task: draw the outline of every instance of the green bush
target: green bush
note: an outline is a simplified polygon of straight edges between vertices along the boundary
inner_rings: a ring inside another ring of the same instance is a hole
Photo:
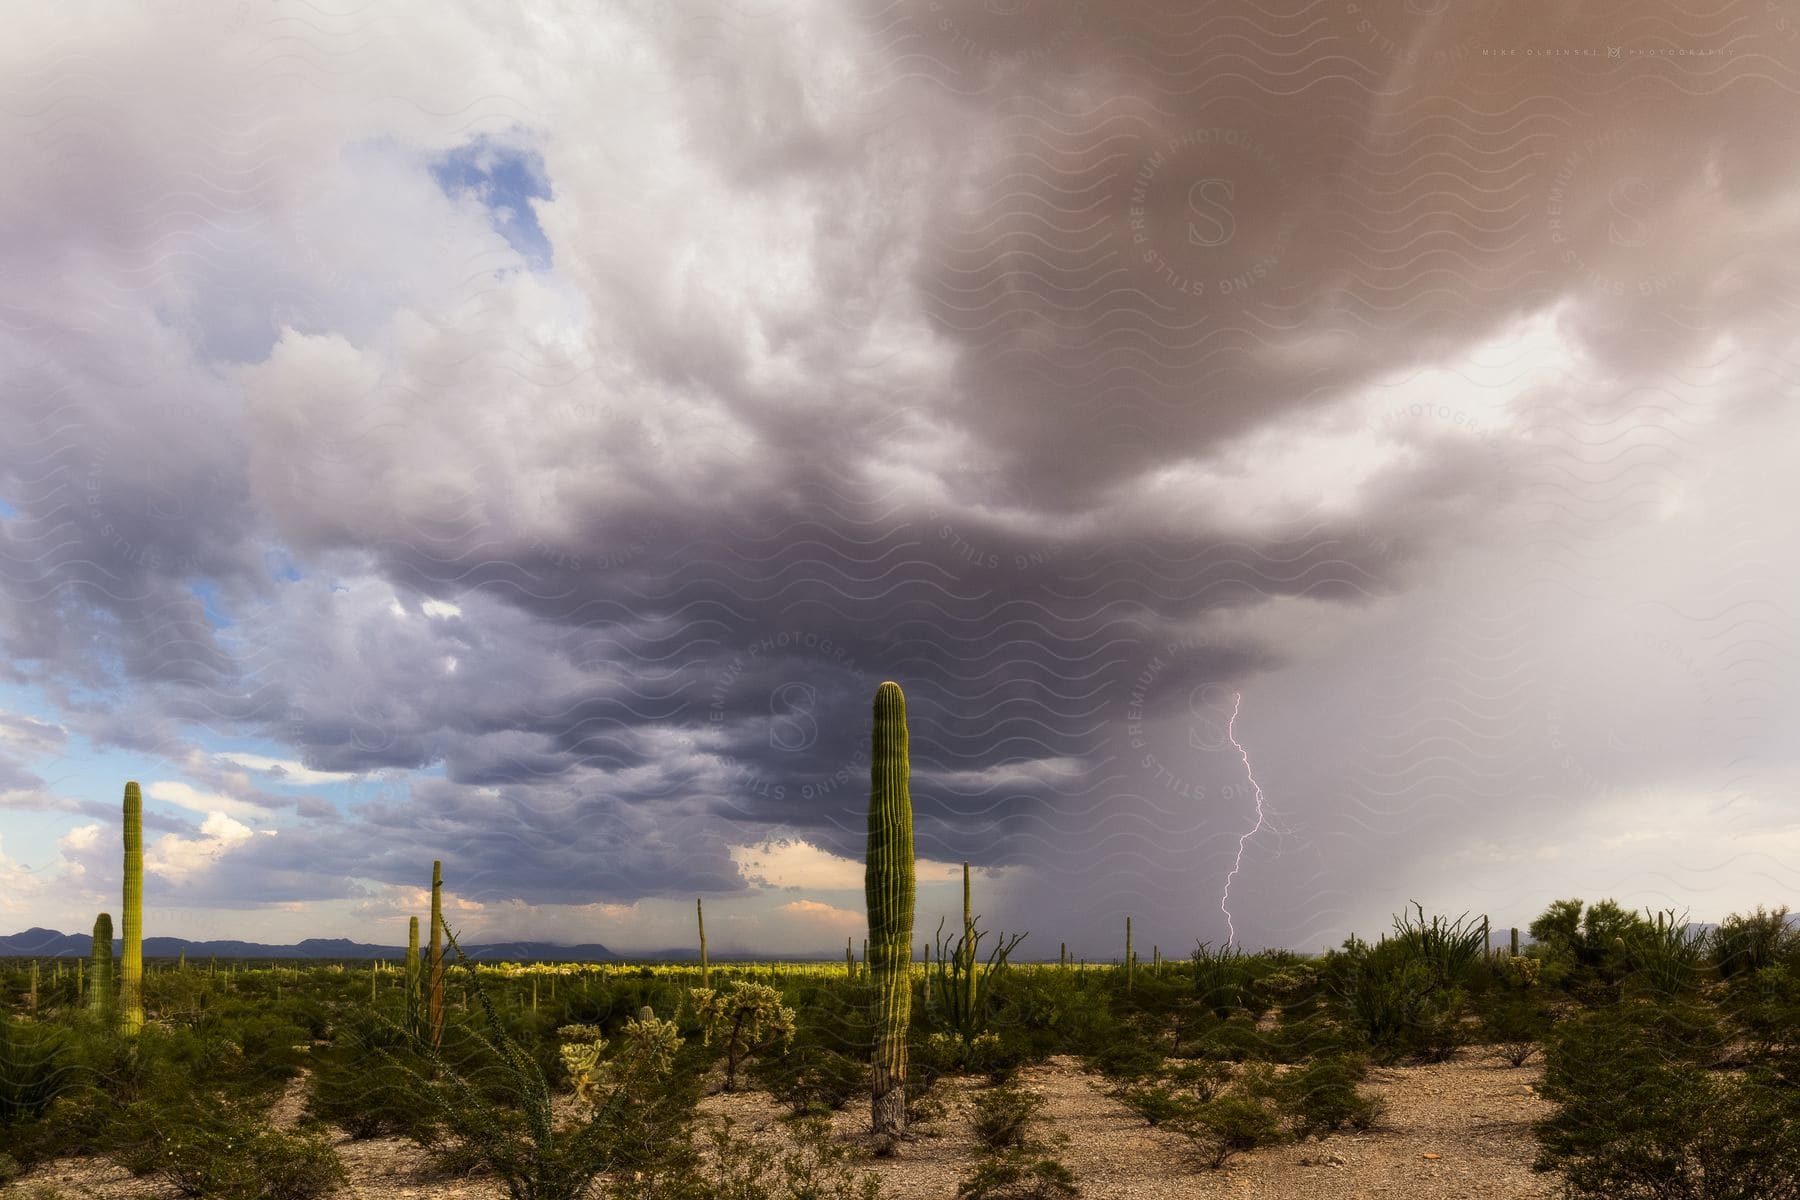
[[[1169,1085],[1193,1095],[1202,1100],[1209,1100],[1221,1092],[1232,1081],[1233,1071],[1228,1064],[1211,1059],[1169,1064],[1163,1074]]]
[[[726,1117],[706,1131],[711,1153],[704,1162],[685,1139],[672,1145],[673,1152],[649,1170],[622,1175],[611,1191],[616,1200],[880,1200],[880,1179],[872,1172],[857,1173],[850,1164],[850,1151],[833,1140],[829,1121],[815,1117],[794,1123],[791,1131],[794,1141],[791,1148],[778,1152],[737,1136],[732,1120]]]
[[[1775,965],[1800,950],[1800,932],[1790,927],[1785,905],[1769,913],[1760,906],[1750,915],[1730,914],[1716,927],[1707,943],[1707,951],[1720,976],[1726,979],[1752,974]]]
[[[177,1104],[164,1100],[139,1100],[127,1108],[114,1156],[136,1175],[151,1177],[176,1188],[182,1195],[221,1200],[313,1200],[337,1190],[346,1176],[328,1141],[319,1133],[291,1133],[270,1128],[260,1112],[197,1090]]]
[[[1412,926],[1410,935],[1396,937],[1373,946],[1352,938],[1333,965],[1337,984],[1337,1009],[1346,1027],[1383,1061],[1393,1061],[1409,1053],[1427,1061],[1442,1061],[1453,1055],[1463,1042],[1462,1014],[1468,998],[1458,980],[1470,971],[1464,960],[1466,937],[1438,920],[1436,925]],[[1474,942],[1479,951],[1479,929]]]
[[[1000,1036],[1007,1058],[1021,1063],[1040,1061],[1054,1054],[1086,1055],[1099,1051],[1117,1033],[1118,1023],[1110,1010],[1107,992],[1082,979],[1078,972],[1038,968],[1009,970],[997,974],[993,981],[993,1005],[988,1016],[989,1028]]]
[[[1380,1099],[1359,1093],[1357,1086],[1366,1076],[1367,1060],[1355,1055],[1334,1055],[1321,1058],[1276,1077],[1272,1089],[1274,1098],[1293,1135],[1300,1139],[1321,1136],[1347,1127],[1361,1131],[1368,1129],[1378,1120],[1385,1107]]]
[[[978,1142],[988,1150],[1002,1150],[1026,1145],[1031,1127],[1046,1103],[1043,1096],[1001,1085],[976,1096],[971,1117],[972,1128]]]
[[[69,1058],[66,1036],[56,1028],[0,1016],[0,1130],[9,1130],[38,1118],[72,1081],[68,1074]]]
[[[1197,944],[1191,956],[1192,982],[1194,995],[1206,1009],[1222,1020],[1252,1007],[1251,996],[1256,978],[1252,957],[1229,945],[1223,945],[1215,950],[1203,940]]]
[[[1295,1019],[1282,1019],[1273,1029],[1258,1034],[1262,1056],[1280,1063],[1301,1063],[1322,1055],[1353,1053],[1359,1051],[1366,1043],[1337,1019],[1323,1013],[1310,1013]]]
[[[1279,1117],[1268,1105],[1248,1095],[1224,1095],[1203,1104],[1192,1117],[1168,1122],[1170,1126],[1187,1136],[1201,1151],[1206,1164],[1215,1169],[1221,1168],[1233,1155],[1285,1141],[1287,1136]]]
[[[1539,1170],[1562,1170],[1570,1196],[1633,1200],[1794,1200],[1800,1196],[1800,1092],[1758,1067],[1734,1076],[1709,1071],[1725,1041],[1711,1013],[1686,1005],[1631,1004],[1580,1016],[1557,1026],[1546,1043],[1543,1093],[1558,1109],[1537,1125]]]
[[[1025,1149],[1015,1149],[1001,1156],[984,1159],[958,1184],[957,1200],[1066,1200],[1079,1195],[1078,1183],[1073,1173],[1058,1160]]]
[[[868,1064],[815,1044],[800,1044],[784,1056],[773,1056],[756,1062],[751,1069],[751,1077],[798,1116],[815,1116],[842,1109],[851,1099],[867,1095],[870,1085]]]
[[[1480,1006],[1481,1034],[1484,1041],[1493,1046],[1495,1055],[1515,1067],[1523,1066],[1538,1050],[1541,1042],[1552,1026],[1552,1017],[1548,1009],[1533,995],[1512,990],[1492,993]]]
[[[1124,1034],[1109,1043],[1088,1059],[1090,1068],[1113,1078],[1135,1079],[1154,1074],[1161,1068],[1164,1057],[1160,1050],[1146,1039],[1136,1035]]]
[[[1743,1037],[1748,1060],[1759,1065],[1788,1086],[1800,1088],[1800,972],[1783,965],[1775,965],[1735,978],[1725,1000],[1725,1006]]]
[[[1665,1001],[1692,994],[1700,987],[1708,936],[1702,932],[1688,929],[1684,916],[1678,917],[1670,911],[1656,915],[1654,925],[1647,921],[1631,930],[1623,939],[1628,974],[1624,982],[1629,995],[1646,995]]]
[[[398,1024],[364,1017],[342,1027],[330,1046],[314,1050],[305,1111],[310,1118],[341,1128],[355,1140],[397,1134],[427,1145],[433,1141],[434,1122],[427,1107],[419,1103],[415,1081],[429,1070],[427,1061],[411,1052],[411,1039]]]

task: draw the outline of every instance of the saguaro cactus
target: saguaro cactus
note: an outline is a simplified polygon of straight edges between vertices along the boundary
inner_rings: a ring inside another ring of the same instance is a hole
[[[142,871],[143,863],[141,790],[136,780],[125,783],[123,803],[124,878],[123,885],[123,942],[118,984],[121,1030],[128,1036],[136,1036],[145,1021],[142,1006]]]
[[[700,987],[705,988],[710,987],[706,940],[704,924],[703,899],[697,897],[696,902],[700,962]]]
[[[1132,945],[1132,922],[1131,917],[1127,915],[1125,927],[1125,969],[1126,993],[1130,995],[1132,988],[1134,960]]]
[[[418,919],[415,914],[409,918],[408,940],[404,959],[405,975],[405,983],[409,1003],[416,1003],[419,995],[421,975],[419,925]]]
[[[427,1016],[431,1045],[434,1051],[440,1048],[444,1016],[444,999],[443,924],[441,894],[442,888],[441,860],[434,860],[432,877],[429,946],[429,974]]]
[[[878,687],[873,706],[872,777],[865,884],[869,929],[866,956],[874,985],[876,1020],[873,1054],[872,1128],[877,1135],[897,1136],[906,1130],[905,1090],[911,994],[910,967],[915,905],[915,854],[909,784],[909,755],[904,696],[898,684],[888,681]]]

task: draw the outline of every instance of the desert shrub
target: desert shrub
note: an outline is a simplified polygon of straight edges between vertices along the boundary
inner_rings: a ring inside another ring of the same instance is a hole
[[[1201,1152],[1205,1163],[1215,1169],[1221,1168],[1233,1155],[1286,1140],[1286,1132],[1276,1112],[1260,1100],[1246,1095],[1223,1095],[1201,1105],[1191,1118],[1172,1120],[1167,1125],[1186,1135]]]
[[[1426,919],[1422,906],[1415,903],[1418,914],[1417,921],[1403,913],[1395,918],[1395,932],[1389,944],[1399,944],[1404,959],[1424,966],[1430,972],[1433,984],[1439,990],[1461,989],[1466,992],[1476,987],[1485,962],[1484,925],[1471,920],[1466,913],[1453,920],[1438,914]]]
[[[1720,976],[1726,979],[1752,974],[1775,965],[1800,948],[1800,933],[1788,926],[1788,909],[1784,906],[1768,913],[1760,906],[1750,915],[1730,914],[1716,927],[1707,943],[1707,951]]]
[[[1253,1019],[1246,1014],[1238,1014],[1228,1019],[1211,1023],[1197,1035],[1191,1047],[1193,1056],[1233,1062],[1267,1058],[1269,1054],[1266,1038]]]
[[[1515,1067],[1523,1066],[1538,1050],[1541,1042],[1552,1026],[1553,1018],[1545,1003],[1532,991],[1507,988],[1490,994],[1479,1004],[1480,1038],[1493,1047],[1495,1056]]]
[[[1154,1074],[1161,1068],[1164,1058],[1159,1048],[1142,1036],[1132,1033],[1123,1033],[1088,1058],[1090,1068],[1108,1076],[1123,1079],[1135,1079]]]
[[[69,1058],[67,1040],[62,1031],[53,1027],[0,1016],[0,1130],[9,1130],[37,1119],[71,1082],[68,1073]]]
[[[1251,957],[1227,944],[1215,949],[1202,940],[1191,954],[1193,993],[1202,1005],[1221,1020],[1248,1009],[1255,978]]]
[[[971,1120],[972,1129],[978,1141],[989,1150],[1002,1150],[1025,1145],[1031,1127],[1046,1103],[1042,1096],[1007,1086],[990,1088],[975,1098]]]
[[[1260,980],[1259,987],[1272,1005],[1288,1020],[1296,1020],[1310,1015],[1326,996],[1323,975],[1317,966],[1307,961],[1282,959],[1274,962],[1272,970]]]
[[[1189,1062],[1172,1063],[1165,1068],[1163,1075],[1169,1086],[1191,1094],[1201,1100],[1209,1100],[1220,1093],[1233,1079],[1233,1070],[1227,1063],[1211,1060],[1197,1060]]]
[[[1002,1155],[982,1160],[960,1181],[957,1194],[958,1200],[1067,1200],[1080,1194],[1075,1175],[1058,1160],[1029,1150],[1015,1149]]]
[[[1294,1136],[1300,1139],[1319,1136],[1347,1127],[1359,1130],[1367,1130],[1378,1120],[1385,1106],[1379,1098],[1363,1095],[1356,1086],[1366,1077],[1367,1061],[1358,1055],[1333,1055],[1320,1058],[1275,1078],[1271,1088],[1274,1099]]]
[[[174,1101],[165,1096],[136,1101],[125,1110],[115,1158],[135,1174],[150,1177],[174,1187],[183,1195],[220,1200],[310,1200],[333,1193],[345,1180],[345,1174],[328,1141],[321,1133],[292,1133],[271,1128],[258,1110],[201,1090]]]
[[[857,1173],[851,1164],[849,1149],[834,1142],[829,1122],[820,1118],[803,1119],[791,1126],[793,1145],[777,1152],[736,1135],[734,1121],[725,1117],[705,1131],[711,1154],[704,1160],[694,1152],[690,1141],[680,1141],[672,1154],[649,1170],[622,1177],[611,1189],[617,1200],[880,1200],[880,1179],[872,1172]]]
[[[1297,1019],[1282,1019],[1269,1031],[1256,1031],[1262,1055],[1272,1061],[1284,1063],[1299,1063],[1324,1055],[1358,1052],[1365,1043],[1340,1021],[1323,1013],[1309,1013]]]
[[[1204,1105],[1223,1093],[1234,1077],[1234,1069],[1226,1063],[1208,1060],[1171,1064],[1156,1081],[1119,1088],[1112,1094],[1152,1125],[1178,1125],[1196,1120]]]
[[[787,1054],[759,1061],[751,1067],[751,1077],[798,1116],[814,1116],[841,1109],[853,1098],[867,1094],[870,1085],[868,1065],[820,1045],[798,1045]]]
[[[1432,924],[1409,925],[1396,921],[1403,934],[1373,946],[1356,939],[1349,940],[1335,965],[1337,1009],[1346,1027],[1373,1053],[1388,1062],[1410,1053],[1428,1061],[1442,1061],[1455,1053],[1463,1038],[1461,1016],[1468,999],[1458,980],[1468,973],[1466,933],[1435,918]],[[1477,927],[1473,948],[1479,953],[1480,939]]]
[[[1544,983],[1564,988],[1585,1004],[1598,1007],[1609,1005],[1618,999],[1618,985],[1629,972],[1626,950],[1628,941],[1646,925],[1643,918],[1608,899],[1585,905],[1579,898],[1555,901],[1529,926],[1536,956],[1544,962]]]
[[[1114,1093],[1125,1105],[1153,1126],[1157,1126],[1195,1120],[1205,1101],[1190,1093],[1162,1084],[1126,1086]]]
[[[1704,932],[1688,929],[1685,919],[1670,912],[1657,914],[1654,924],[1647,920],[1636,926],[1623,938],[1625,960],[1628,973],[1624,981],[1628,995],[1645,995],[1664,1000],[1692,994],[1699,987],[1708,937]]]
[[[1008,1056],[1022,1062],[1038,1061],[1057,1053],[1088,1055],[1100,1049],[1117,1031],[1118,1024],[1109,1007],[1107,993],[1087,985],[1077,972],[1041,969],[1003,971],[993,978],[994,1002],[989,1014],[989,1028],[1000,1036]]]
[[[579,1115],[561,1119],[552,1105],[552,1088],[540,1063],[507,1032],[478,976],[470,982],[487,1028],[474,1035],[495,1067],[489,1080],[479,1080],[431,1047],[427,1039],[416,1036],[409,1053],[430,1063],[431,1073],[414,1076],[415,1093],[443,1130],[444,1141],[481,1160],[518,1200],[581,1200],[604,1172],[658,1177],[682,1141],[680,1135],[690,1116],[703,1056],[684,1046],[667,1023],[642,1015],[614,1058],[601,1063],[595,1045],[592,1061],[577,1053]],[[454,935],[446,931],[449,947],[466,967],[467,961]],[[569,1043],[559,1049],[568,1062]]]
[[[1562,1171],[1569,1196],[1629,1200],[1791,1200],[1800,1197],[1800,1089],[1777,1085],[1772,1075],[1754,1069],[1735,1076],[1706,1071],[1722,1045],[1709,1013],[1673,1006],[1635,1004],[1583,1015],[1558,1026],[1547,1040],[1542,1093],[1559,1108],[1535,1127],[1540,1146],[1537,1169]]]
[[[412,1039],[395,1023],[364,1017],[340,1027],[331,1045],[314,1050],[305,1113],[315,1120],[341,1128],[355,1140],[397,1134],[424,1144],[431,1144],[434,1122],[428,1109],[418,1103],[414,1080],[427,1070],[427,1063],[411,1052]]]
[[[1800,1087],[1800,973],[1784,965],[1775,965],[1735,978],[1725,1000],[1725,1006],[1743,1037],[1747,1059],[1763,1068],[1789,1087]]]

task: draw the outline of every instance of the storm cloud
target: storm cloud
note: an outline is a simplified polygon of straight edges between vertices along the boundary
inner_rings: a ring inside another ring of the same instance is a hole
[[[1691,909],[1698,920],[1795,891],[1794,636],[1795,272],[1800,263],[1800,41],[1763,6],[1380,2],[1180,5],[1043,0],[536,5],[525,15],[383,2],[342,15],[278,3],[123,6],[88,21],[39,5],[6,49],[0,128],[14,169],[0,186],[0,627],[5,653],[0,779],[8,855],[52,859],[51,811],[104,822],[117,788],[56,781],[69,755],[135,763],[167,843],[160,898],[250,938],[270,906],[310,906],[335,935],[378,894],[402,903],[440,857],[474,915],[508,934],[657,945],[644,904],[716,894],[718,909],[768,896],[762,945],[834,947],[844,888],[798,897],[745,867],[744,847],[779,844],[859,860],[865,826],[869,701],[884,678],[907,688],[919,854],[990,869],[988,917],[1104,956],[1129,912],[1143,941],[1184,952],[1195,938],[1311,947],[1381,925],[1411,899],[1520,926],[1560,894]],[[43,922],[77,930],[117,878],[106,828],[63,844],[30,900]]]

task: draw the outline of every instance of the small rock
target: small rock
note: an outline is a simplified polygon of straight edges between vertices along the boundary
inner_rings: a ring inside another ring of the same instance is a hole
[[[1438,1160],[1440,1157],[1439,1153],[1427,1152],[1422,1154],[1422,1158],[1426,1160]]]

